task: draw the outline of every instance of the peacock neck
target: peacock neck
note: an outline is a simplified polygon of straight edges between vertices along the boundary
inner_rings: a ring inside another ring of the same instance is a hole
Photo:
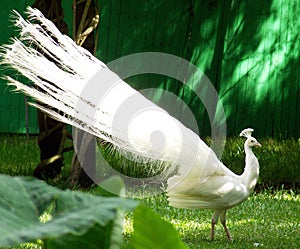
[[[247,187],[249,189],[249,193],[253,191],[258,179],[259,173],[259,164],[257,159],[252,150],[252,148],[246,145],[245,146],[245,152],[246,156],[245,161],[245,169],[243,175],[242,173],[242,178],[244,183]]]

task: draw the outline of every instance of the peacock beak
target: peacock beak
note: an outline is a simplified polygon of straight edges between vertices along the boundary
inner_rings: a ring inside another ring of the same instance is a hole
[[[261,147],[263,146],[258,142],[257,141],[254,145],[254,146]]]

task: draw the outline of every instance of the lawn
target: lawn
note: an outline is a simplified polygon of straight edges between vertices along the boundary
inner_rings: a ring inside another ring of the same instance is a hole
[[[179,233],[183,241],[191,248],[253,248],[257,247],[262,248],[300,248],[300,196],[290,190],[279,190],[270,192],[266,190],[259,193],[254,194],[246,201],[240,205],[229,210],[227,214],[227,221],[229,229],[233,238],[233,242],[228,242],[222,226],[218,223],[214,242],[209,241],[210,225],[212,211],[208,210],[183,210],[169,207],[165,195],[143,199],[141,202],[151,208],[165,219],[173,224]],[[129,226],[126,230],[130,231]]]
[[[164,219],[173,224],[183,241],[191,248],[300,248],[300,201],[299,190],[294,188],[284,189],[283,187],[271,188],[263,188],[264,183],[261,183],[256,192],[246,201],[240,205],[228,211],[227,220],[229,229],[233,238],[233,242],[228,242],[224,233],[222,226],[218,223],[214,242],[209,241],[210,225],[212,211],[208,210],[186,210],[178,209],[168,206],[166,195],[164,194],[139,199],[140,202],[149,207],[156,212]],[[0,173],[12,175],[31,175],[33,170],[37,163],[39,158],[39,154],[36,142],[36,137],[0,135]],[[265,148],[260,151],[256,151],[263,163],[261,166],[264,167],[265,162],[271,161],[267,156],[271,155],[278,158],[283,156],[286,151],[293,152],[294,157],[287,157],[282,161],[288,164],[297,165],[299,158],[299,141],[291,140],[282,142],[266,139],[261,142]],[[238,139],[232,139],[228,141],[229,146],[225,151],[224,156],[227,163],[235,164],[243,159],[242,146],[242,142]],[[132,214],[128,213],[124,222],[124,228],[125,248],[130,239],[132,232]],[[58,181],[58,185],[66,185],[63,183],[67,178],[69,167],[67,163],[63,170],[62,175]],[[39,248],[38,244],[26,244],[13,248]],[[276,166],[272,165],[268,166],[272,168]],[[234,151],[239,151],[239,153],[234,153]],[[296,180],[298,176],[292,178]],[[273,163],[277,160],[271,160]],[[282,147],[278,148],[281,143]]]

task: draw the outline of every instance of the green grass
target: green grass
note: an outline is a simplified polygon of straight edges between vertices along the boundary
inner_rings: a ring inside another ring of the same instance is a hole
[[[7,174],[13,176],[21,175],[22,176],[32,176],[34,170],[40,161],[39,158],[39,148],[37,142],[37,136],[30,136],[28,137],[21,135],[0,134],[0,174]],[[72,154],[72,152],[69,152],[64,155],[65,159],[65,165],[62,169],[62,174],[57,180],[57,182],[61,181],[65,181],[68,176]]]
[[[31,137],[27,138],[26,136],[6,135],[0,135],[0,174],[6,174],[14,176],[17,175],[32,175],[33,170],[39,161],[39,151],[37,145],[37,137]]]
[[[140,199],[139,201],[152,209],[174,225],[184,242],[191,248],[284,248],[300,248],[300,196],[295,188],[299,186],[297,182],[300,176],[300,141],[293,139],[284,140],[266,139],[260,139],[263,147],[254,151],[259,159],[261,167],[260,185],[257,192],[242,204],[229,210],[227,214],[228,225],[233,239],[233,243],[227,242],[222,226],[218,223],[214,242],[209,241],[210,226],[212,211],[208,210],[183,210],[170,207],[164,194]],[[39,161],[39,154],[36,137],[32,137],[5,135],[0,135],[0,173],[12,175],[32,175],[33,170]],[[235,173],[241,173],[244,166],[243,139],[237,138],[229,138],[222,159]],[[124,223],[124,235],[127,245],[132,233],[132,217],[129,213]],[[59,186],[65,186],[63,182],[67,179],[69,167],[68,162],[63,169],[62,175],[57,182]],[[13,249],[39,248],[38,244],[24,244]],[[277,188],[284,183],[291,189]]]
[[[151,208],[162,216],[166,220],[172,223],[179,233],[184,242],[191,248],[254,248],[257,246],[260,248],[300,248],[300,196],[295,193],[291,190],[279,190],[272,192],[266,190],[251,196],[251,198],[240,205],[231,209],[227,213],[227,221],[229,229],[233,238],[233,242],[228,242],[222,226],[219,222],[216,228],[215,240],[212,243],[209,239],[211,225],[212,211],[208,210],[190,210],[178,209],[168,206],[167,199],[164,194],[158,196],[141,199],[141,202]],[[130,216],[125,224],[126,224],[127,231],[131,231],[130,227],[131,221]],[[125,232],[128,238],[131,235]]]

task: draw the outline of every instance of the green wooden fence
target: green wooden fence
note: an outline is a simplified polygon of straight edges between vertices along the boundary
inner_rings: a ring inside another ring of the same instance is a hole
[[[269,0],[265,1],[255,0],[238,1],[230,0],[221,1],[211,0],[200,1],[194,0],[162,0],[158,1],[152,0],[103,1],[99,0],[100,11],[99,42],[96,56],[106,63],[123,56],[135,53],[153,51],[173,54],[188,60],[199,68],[208,76],[218,93],[223,105],[226,114],[227,130],[229,135],[236,134],[242,129],[249,126],[254,128],[258,136],[272,136],[277,135],[298,137],[300,132],[298,124],[300,120],[298,113],[300,109],[300,80],[299,65],[300,41],[299,37],[300,23],[299,17],[300,9],[300,1],[290,0]],[[209,135],[211,127],[204,106],[194,93],[173,79],[157,75],[140,75],[126,80],[137,89],[154,88],[161,88],[171,91],[182,98],[189,106],[197,119],[200,134],[204,136]],[[0,131],[7,132],[25,132],[26,125],[24,96],[19,94],[11,94],[9,89],[5,86],[5,82],[1,81],[0,88]],[[8,37],[12,35],[12,29],[6,19],[11,8],[21,10],[32,1],[19,1],[15,3],[0,4],[0,9],[3,13],[1,23],[2,34],[0,42],[6,42]],[[29,109],[28,119],[29,133],[37,132],[37,125],[35,110]],[[71,0],[64,0],[64,5],[67,18],[71,19]]]

